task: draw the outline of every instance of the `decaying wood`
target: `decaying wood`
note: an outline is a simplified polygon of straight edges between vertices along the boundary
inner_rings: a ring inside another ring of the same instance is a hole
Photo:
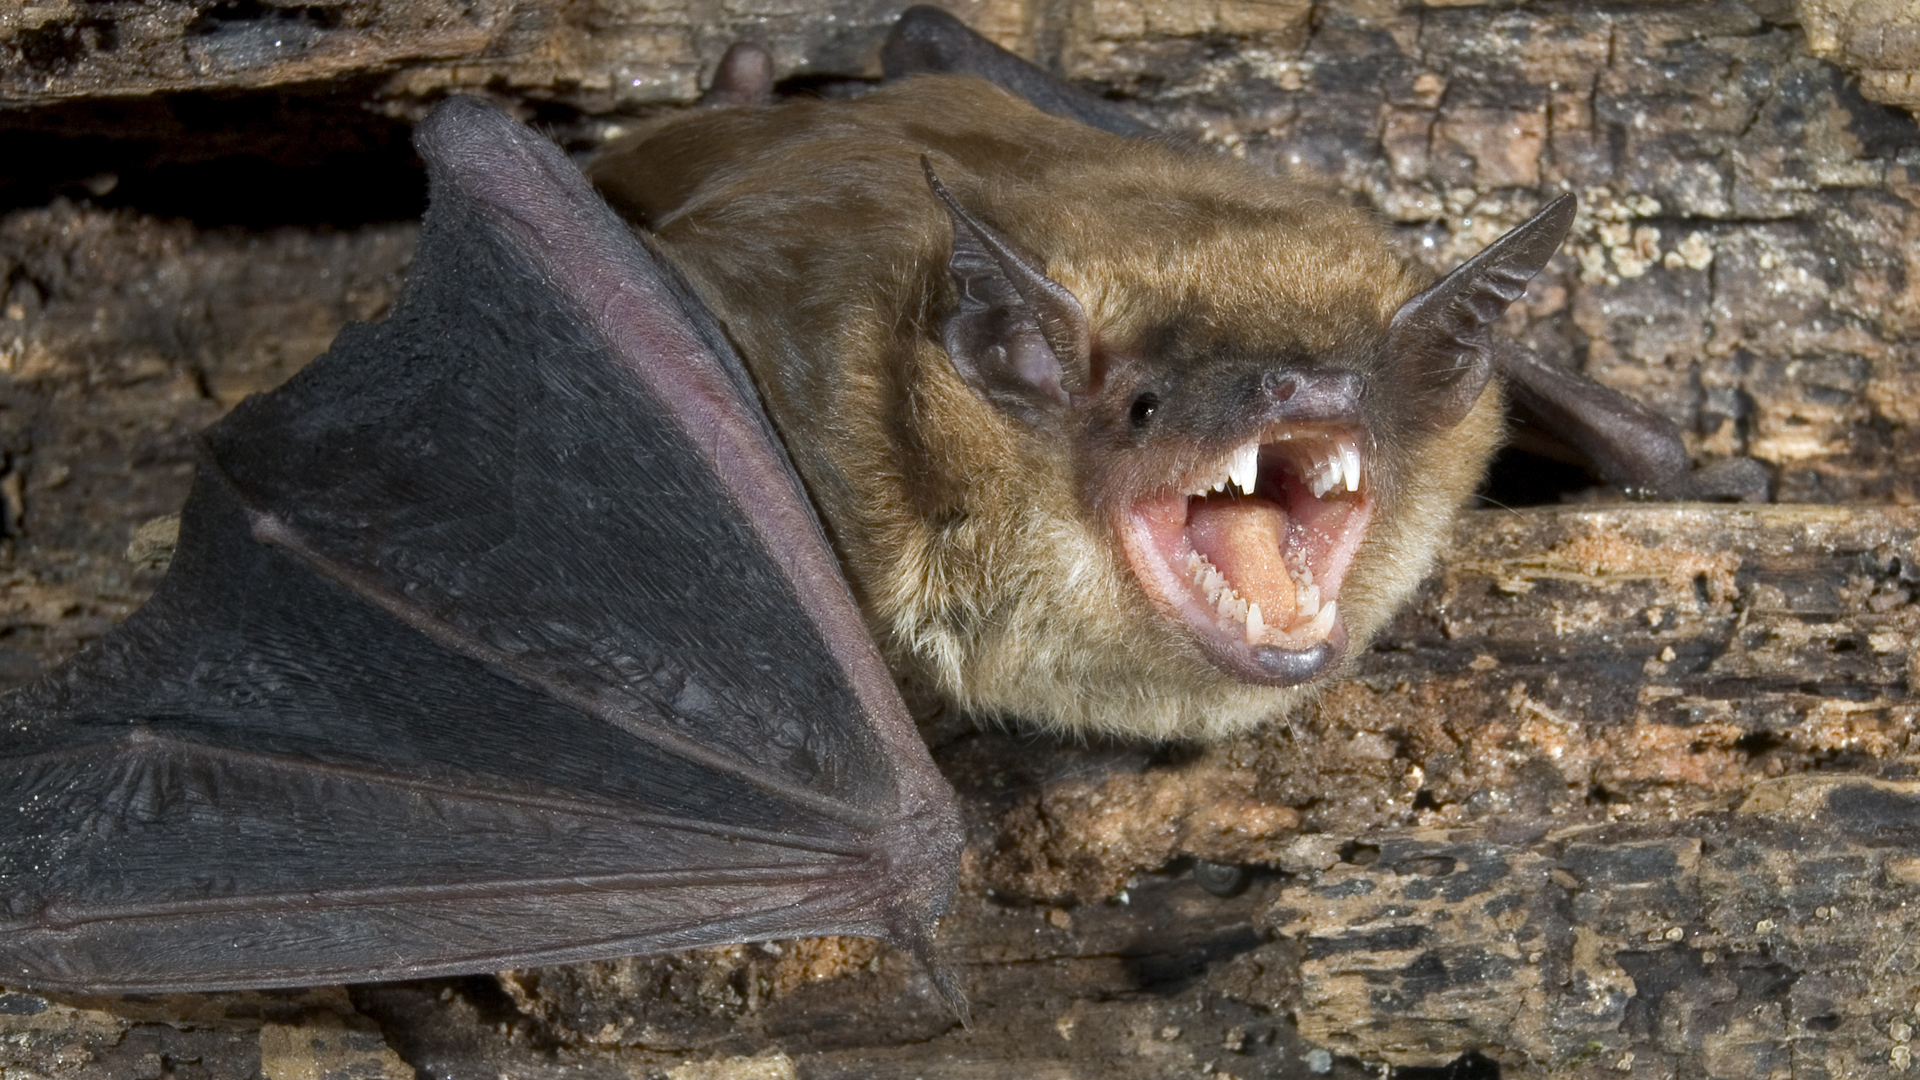
[[[1572,243],[1512,317],[1516,334],[1672,415],[1700,457],[1753,453],[1775,466],[1782,505],[1757,508],[1594,504],[1472,511],[1418,603],[1315,709],[1269,731],[1214,747],[1060,744],[952,718],[926,732],[969,807],[973,840],[942,942],[974,996],[974,1028],[958,1029],[910,962],[860,941],[826,940],[339,992],[95,1001],[0,990],[0,1066],[15,1077],[364,1076],[972,1077],[1352,1076],[1479,1055],[1454,1076],[1681,1077],[1903,1076],[1920,1013],[1920,757],[1914,688],[1920,625],[1920,231],[1920,127],[1898,105],[1916,67],[1909,10],[1875,0],[1673,0],[1516,7],[1367,1],[1175,4],[979,0],[956,10],[1003,41],[1114,91],[1142,114],[1274,170],[1341,189],[1393,221],[1414,256],[1446,265],[1564,188],[1584,202]],[[645,109],[688,100],[724,44],[743,34],[770,44],[783,75],[868,76],[888,6],[578,2],[38,0],[0,13],[0,236],[0,678],[19,683],[124,617],[154,585],[152,540],[130,561],[128,539],[185,497],[194,431],[320,351],[341,323],[384,311],[410,258],[418,190],[369,204],[354,177],[407,183],[398,122],[452,88],[486,91],[585,150]],[[1220,898],[1193,881],[1194,860],[1253,865],[1246,891]],[[185,197],[223,176],[248,178],[210,200]]]
[[[1901,0],[1799,0],[1799,7],[1811,51],[1846,67],[1858,76],[1863,96],[1920,111],[1920,10]]]

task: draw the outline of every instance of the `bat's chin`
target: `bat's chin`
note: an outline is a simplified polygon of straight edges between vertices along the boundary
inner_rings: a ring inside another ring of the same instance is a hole
[[[1186,627],[1202,652],[1222,671],[1242,681],[1274,686],[1294,686],[1330,671],[1346,653],[1347,633],[1338,602],[1342,585],[1364,536],[1373,509],[1359,439],[1347,429],[1269,432],[1237,448],[1217,466],[1126,507],[1114,524],[1133,572],[1155,605]]]

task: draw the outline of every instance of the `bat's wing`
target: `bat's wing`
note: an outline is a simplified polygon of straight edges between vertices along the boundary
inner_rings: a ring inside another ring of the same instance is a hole
[[[418,136],[432,173],[432,203],[409,284],[387,322],[347,328],[331,350],[275,393],[247,400],[214,430],[184,516],[180,556],[152,601],[112,635],[0,705],[0,982],[95,991],[229,988],[417,977],[779,937],[848,933],[885,937],[919,951],[951,891],[960,839],[956,810],[871,642],[822,532],[738,362],[694,296],[618,221],[555,147],[477,101],[452,100]]]
[[[1551,365],[1519,346],[1502,341],[1492,358],[1508,389],[1515,434],[1526,447],[1578,463],[1603,480],[1633,494],[1654,497],[1765,500],[1771,481],[1767,468],[1751,458],[1735,458],[1694,471],[1676,425],[1631,398],[1572,371]],[[955,17],[935,7],[917,6],[905,10],[890,33],[881,56],[888,79],[923,73],[959,73],[980,76],[1047,112],[1123,136],[1147,136],[1151,131],[1111,102],[1073,86],[978,35]]]
[[[1694,470],[1676,424],[1632,398],[1570,370],[1547,363],[1531,351],[1510,342],[1499,341],[1493,357],[1506,385],[1514,439],[1520,446],[1579,463],[1601,479],[1633,495],[1664,499],[1727,499],[1765,501],[1772,477],[1765,466],[1753,458],[1731,458]]]
[[[1113,103],[1072,85],[980,36],[954,16],[939,8],[925,5],[907,8],[899,17],[882,47],[882,66],[887,79],[934,73],[970,74],[984,78],[1046,112],[1124,137],[1152,135],[1151,129]]]

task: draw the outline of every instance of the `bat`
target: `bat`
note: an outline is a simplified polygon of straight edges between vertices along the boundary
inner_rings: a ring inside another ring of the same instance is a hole
[[[1284,711],[1340,666],[1411,589],[1501,437],[1503,397],[1567,424],[1562,441],[1629,485],[1672,495],[1707,491],[1649,412],[1496,339],[1490,327],[1556,249],[1573,213],[1563,197],[1440,281],[1398,260],[1364,216],[1226,162],[1162,145],[1095,100],[919,10],[888,43],[890,64],[984,68],[1061,119],[970,75],[916,77],[852,103],[769,104],[772,68],[748,49],[730,55],[705,113],[659,126],[600,158],[592,179],[652,237],[636,237],[552,146],[475,101],[448,102],[417,135],[434,191],[413,274],[386,322],[348,328],[325,357],[210,430],[169,577],[129,623],[0,706],[0,981],[48,989],[143,991],[297,985],[451,974],[771,938],[847,933],[885,937],[928,961],[936,987],[959,1001],[927,938],[952,891],[961,836],[953,795],[917,740],[895,677],[967,708],[1071,727],[1163,736],[1221,733]]]
[[[1521,431],[1555,434],[1554,446],[1622,486],[1665,497],[1717,494],[1727,477],[1694,474],[1674,425],[1626,397],[1542,361],[1492,328],[1561,244],[1575,213],[1564,195],[1441,280],[1405,262],[1364,213],[1268,177],[1242,162],[1142,138],[1138,122],[987,43],[937,8],[913,8],[900,19],[882,55],[900,81],[854,101],[767,104],[766,67],[731,54],[716,101],[745,104],[668,119],[603,152],[588,170],[597,187],[690,276],[735,340],[826,522],[874,634],[898,675],[960,709],[1067,729],[1159,738],[1225,736],[1298,707],[1387,621],[1418,584],[1502,438],[1503,401],[1522,410]]]
[[[781,937],[847,933],[884,937],[920,954],[952,888],[960,840],[957,811],[862,624],[811,508],[724,338],[693,295],[613,216],[559,150],[490,107],[462,98],[442,106],[417,134],[433,193],[412,276],[386,322],[354,328],[280,390],[247,400],[208,433],[171,570],[150,602],[114,632],[0,707],[0,983],[93,992],[231,988],[410,978]]]

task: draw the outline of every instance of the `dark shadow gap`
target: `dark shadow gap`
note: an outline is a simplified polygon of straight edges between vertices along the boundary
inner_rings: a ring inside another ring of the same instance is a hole
[[[183,94],[122,101],[91,101],[0,114],[0,212],[43,205],[58,198],[167,218],[185,219],[203,227],[236,226],[254,230],[285,226],[350,228],[366,224],[417,218],[425,210],[425,174],[411,146],[411,124],[364,109],[365,90],[335,88],[238,95]]]

